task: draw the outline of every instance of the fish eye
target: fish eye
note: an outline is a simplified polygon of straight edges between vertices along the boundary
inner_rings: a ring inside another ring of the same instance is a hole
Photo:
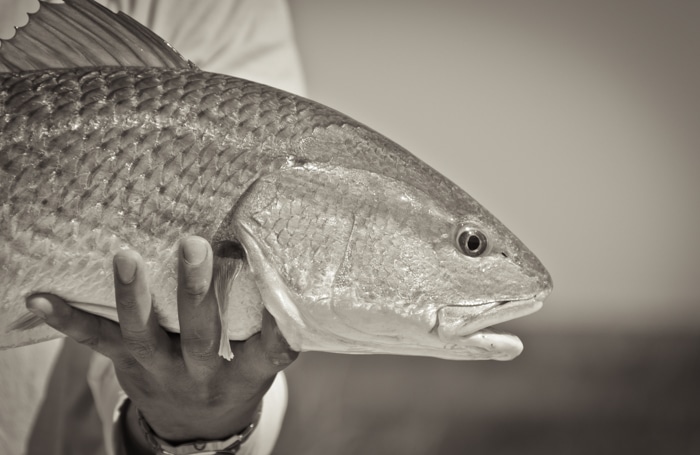
[[[477,257],[482,255],[486,251],[488,244],[485,234],[479,230],[472,228],[463,228],[458,232],[457,239],[457,245],[462,253],[470,257]]]

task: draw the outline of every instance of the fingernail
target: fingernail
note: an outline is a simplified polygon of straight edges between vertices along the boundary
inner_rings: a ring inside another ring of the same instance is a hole
[[[134,279],[136,271],[136,265],[135,261],[129,258],[118,255],[114,259],[115,268],[118,276],[119,281],[123,284],[130,284]]]
[[[37,316],[42,319],[46,319],[46,315],[51,311],[51,306],[50,302],[46,299],[42,297],[36,296],[29,296],[26,302],[26,306],[28,310]]]
[[[182,252],[184,260],[191,265],[197,265],[203,262],[207,255],[207,242],[200,238],[196,237],[192,237],[183,242]]]

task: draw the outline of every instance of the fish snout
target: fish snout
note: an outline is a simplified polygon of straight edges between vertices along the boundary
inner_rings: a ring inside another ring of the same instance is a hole
[[[548,271],[542,267],[543,272],[540,277],[541,290],[534,299],[542,301],[548,297],[551,293],[553,289],[553,281]]]
[[[538,304],[538,309],[542,307],[544,301],[551,293],[553,289],[553,282],[551,276],[547,270],[542,267],[542,272],[539,278],[540,284],[540,289],[538,293],[531,299]]]
[[[543,301],[553,290],[553,281],[551,275],[540,260],[529,250],[523,244],[523,250],[520,254],[514,255],[514,261],[529,278],[528,293],[533,296],[533,300]]]

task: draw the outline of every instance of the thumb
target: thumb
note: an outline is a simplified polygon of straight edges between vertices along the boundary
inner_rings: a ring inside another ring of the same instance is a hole
[[[299,352],[292,350],[278,327],[274,318],[265,308],[263,312],[261,335],[261,344],[267,360],[273,367],[278,367],[276,372],[280,371],[290,365],[298,356]]]
[[[273,317],[267,310],[263,310],[262,326],[261,332],[254,335],[244,342],[234,347],[235,356],[234,361],[249,375],[256,381],[267,382],[279,372],[286,368],[298,357],[299,353],[291,349],[278,327]]]

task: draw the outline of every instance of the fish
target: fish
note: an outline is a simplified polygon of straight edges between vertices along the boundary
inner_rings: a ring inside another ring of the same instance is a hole
[[[63,4],[42,3],[26,25],[0,47],[0,350],[35,343],[62,336],[26,310],[25,299],[33,293],[53,293],[79,309],[117,321],[111,260],[115,253],[129,248],[138,251],[148,265],[154,311],[162,328],[177,334],[179,325],[175,298],[178,240],[194,234],[209,240],[215,257],[212,287],[221,316],[220,356],[231,359],[230,340],[244,340],[260,330],[263,310],[269,310],[292,350],[357,354],[390,354],[427,356],[456,360],[511,360],[523,350],[521,339],[492,326],[539,311],[552,289],[552,278],[540,261],[504,224],[453,182],[387,137],[335,110],[305,98],[255,82],[201,70],[147,28],[123,13],[115,13],[89,0],[68,0]]]

